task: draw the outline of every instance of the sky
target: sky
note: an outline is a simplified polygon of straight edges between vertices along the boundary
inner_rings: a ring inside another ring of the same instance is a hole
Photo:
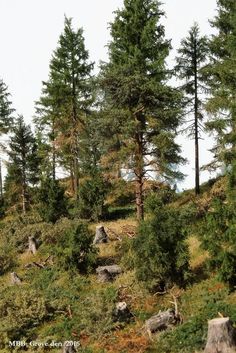
[[[18,114],[23,114],[26,121],[30,123],[34,114],[34,103],[40,96],[42,86],[41,82],[47,80],[50,60],[64,26],[64,16],[72,17],[74,27],[83,27],[86,47],[89,51],[91,61],[95,61],[97,70],[100,60],[107,61],[107,50],[106,45],[110,39],[109,32],[109,24],[113,19],[115,10],[122,7],[124,0],[0,0],[0,76],[8,87],[14,107]],[[166,37],[172,40],[173,49],[168,60],[169,65],[173,65],[175,55],[181,39],[187,35],[189,29],[195,21],[199,23],[202,34],[210,35],[213,31],[209,24],[209,19],[213,18],[216,13],[216,0],[162,0],[165,16],[162,20],[166,30]],[[185,189],[194,186],[194,170],[193,166],[194,154],[194,146],[193,141],[188,141],[186,136],[179,136],[178,141],[182,146],[183,156],[189,160],[188,164],[180,170],[188,176],[179,187]],[[208,151],[212,145],[212,139],[208,136],[201,142],[200,155],[201,165],[206,163],[212,158]],[[209,179],[208,173],[202,173],[201,182]]]

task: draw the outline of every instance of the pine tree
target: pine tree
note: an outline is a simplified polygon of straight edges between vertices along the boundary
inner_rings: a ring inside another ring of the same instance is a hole
[[[185,80],[185,83],[181,87],[185,95],[184,99],[185,111],[185,115],[189,116],[194,115],[194,119],[187,120],[188,127],[184,130],[188,132],[190,137],[194,136],[195,144],[195,191],[196,195],[200,193],[200,177],[199,154],[199,146],[200,132],[205,129],[202,124],[203,116],[203,99],[202,94],[206,92],[205,79],[201,71],[206,63],[208,51],[208,41],[206,36],[201,37],[199,31],[199,26],[195,23],[194,26],[191,28],[187,37],[181,41],[181,46],[178,51],[177,63],[176,68],[177,75],[181,80]]]
[[[210,42],[211,58],[210,64],[208,65],[207,76],[208,82],[211,90],[212,96],[209,100],[207,106],[208,110],[211,114],[212,118],[208,125],[209,129],[215,131],[217,138],[217,144],[215,148],[216,160],[224,164],[229,174],[229,179],[230,183],[229,188],[234,200],[236,201],[236,100],[235,95],[236,83],[236,47],[235,43],[236,39],[236,3],[232,0],[218,0],[218,14],[212,22],[212,26],[217,30],[217,34],[213,35]]]
[[[236,241],[235,237],[236,233],[236,149],[236,100],[235,96],[236,82],[236,5],[234,0],[218,0],[218,14],[212,22],[212,26],[217,30],[216,34],[212,36],[210,43],[211,59],[206,71],[208,83],[210,87],[212,96],[207,103],[207,108],[212,118],[207,124],[209,129],[215,131],[217,142],[215,149],[215,162],[225,165],[228,181],[228,186],[225,200],[223,201],[218,199],[214,201],[205,219],[203,230],[203,245],[209,252],[211,256],[211,264],[218,269],[221,279],[227,282],[234,287],[236,283],[235,269],[236,265]]]
[[[100,83],[103,90],[106,104],[104,109],[108,112],[104,130],[107,140],[112,133],[111,159],[115,160],[113,152],[118,152],[114,145],[115,137],[120,146],[117,156],[120,161],[119,165],[133,173],[136,181],[136,196],[137,218],[141,220],[144,216],[143,200],[144,196],[144,182],[148,172],[155,172],[160,177],[170,178],[179,176],[175,169],[181,160],[179,156],[180,148],[174,141],[176,129],[179,123],[179,95],[176,90],[167,85],[167,81],[170,76],[165,65],[165,61],[170,49],[170,42],[165,39],[163,27],[160,23],[162,13],[159,2],[152,0],[124,0],[124,9],[116,11],[115,21],[111,25],[111,35],[112,39],[109,45],[109,62],[102,66]]]
[[[25,124],[22,116],[19,116],[12,130],[13,134],[10,138],[8,154],[9,159],[8,166],[8,172],[5,183],[5,192],[8,206],[12,206],[12,203],[20,203],[23,214],[25,214],[29,206],[30,196],[29,192],[31,186],[35,185],[38,181],[38,166],[37,147],[32,133],[30,127]]]
[[[85,48],[82,28],[75,30],[72,27],[72,19],[65,18],[64,32],[60,36],[58,47],[54,52],[50,64],[50,69],[49,80],[43,83],[44,86],[39,106],[46,108],[46,112],[41,110],[41,118],[46,118],[47,124],[51,126],[51,140],[53,147],[55,142],[60,148],[61,153],[60,157],[63,165],[70,168],[72,187],[75,199],[77,198],[78,192],[78,185],[79,169],[78,165],[79,159],[79,143],[80,133],[83,129],[84,123],[88,109],[92,101],[91,88],[89,81],[93,64],[88,62],[88,52]]]
[[[10,100],[9,99],[10,93],[9,95],[8,89],[4,82],[1,79],[0,81],[0,134],[9,132],[8,131],[11,126],[13,121],[12,116],[12,114],[14,111],[11,106],[12,104]]]

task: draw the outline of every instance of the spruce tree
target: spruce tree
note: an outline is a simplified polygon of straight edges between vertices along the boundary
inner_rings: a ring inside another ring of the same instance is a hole
[[[93,69],[93,64],[88,61],[89,54],[85,47],[83,33],[83,29],[74,30],[72,27],[72,19],[65,18],[64,32],[60,35],[58,46],[54,52],[50,64],[50,71],[48,81],[43,83],[43,90],[41,99],[39,102],[39,109],[41,105],[41,119],[46,119],[47,124],[51,126],[51,142],[54,147],[55,140],[61,151],[60,158],[63,166],[70,169],[72,188],[76,200],[78,194],[79,162],[79,146],[80,134],[85,122],[87,113],[92,100],[90,81],[91,70]],[[42,108],[47,109],[43,111]]]
[[[212,36],[210,43],[211,60],[206,70],[208,82],[212,95],[207,104],[207,108],[211,116],[211,120],[207,124],[209,129],[215,131],[217,142],[215,148],[215,161],[219,164],[224,164],[228,178],[228,185],[225,200],[215,199],[206,217],[203,229],[203,244],[211,255],[211,264],[218,269],[221,279],[229,283],[230,285],[235,286],[236,282],[235,270],[236,264],[236,211],[236,109],[236,100],[235,95],[236,81],[236,3],[232,0],[218,0],[218,13],[214,20],[210,23],[218,32]]]
[[[102,65],[100,82],[103,90],[106,104],[104,109],[108,111],[107,118],[103,124],[109,128],[104,130],[107,139],[112,135],[112,145],[110,151],[111,159],[115,160],[114,153],[118,151],[114,147],[114,135],[119,143],[118,156],[120,166],[133,173],[136,184],[136,195],[137,217],[140,221],[144,216],[144,183],[147,173],[155,173],[160,177],[170,178],[179,176],[175,169],[181,160],[179,154],[180,150],[178,145],[174,141],[176,129],[179,123],[179,96],[176,90],[167,85],[167,81],[170,77],[165,62],[170,49],[170,42],[166,40],[164,28],[160,23],[162,13],[159,1],[149,0],[125,0],[123,9],[116,11],[115,21],[111,25],[111,35],[112,39],[108,46],[109,50],[109,62]]]
[[[25,124],[23,116],[19,116],[12,130],[13,134],[10,138],[9,149],[7,152],[9,159],[5,184],[6,201],[8,206],[19,205],[24,215],[29,207],[30,195],[30,186],[35,185],[38,181],[38,163],[37,148],[34,137],[29,126]]]
[[[13,121],[12,116],[13,111],[14,113],[14,109],[12,109],[12,104],[10,100],[9,99],[10,93],[9,95],[8,89],[4,82],[0,79],[0,134],[9,132],[8,131],[11,126]]]
[[[208,51],[208,42],[206,36],[201,37],[199,31],[199,26],[195,23],[194,26],[191,28],[187,37],[181,41],[181,46],[178,51],[179,56],[176,58],[177,62],[176,69],[177,75],[181,80],[185,80],[185,83],[180,87],[184,92],[185,115],[189,118],[193,114],[195,118],[188,120],[184,119],[184,123],[188,124],[184,130],[188,133],[190,137],[194,137],[195,143],[195,192],[197,196],[200,192],[200,177],[199,154],[199,146],[200,132],[205,130],[202,124],[203,116],[203,105],[204,103],[202,94],[206,92],[205,81],[204,75],[201,71],[206,63]]]

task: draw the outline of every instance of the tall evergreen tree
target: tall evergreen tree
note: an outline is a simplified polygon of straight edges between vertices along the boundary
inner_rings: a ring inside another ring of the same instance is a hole
[[[29,195],[30,187],[36,184],[38,180],[37,176],[38,172],[38,166],[37,147],[32,133],[30,127],[25,124],[22,116],[19,116],[13,128],[13,134],[10,138],[8,154],[9,159],[8,166],[8,171],[5,183],[5,192],[8,206],[19,203],[24,215],[29,207]]]
[[[184,130],[189,133],[190,137],[194,136],[195,144],[195,191],[196,195],[200,193],[200,176],[199,153],[199,146],[200,132],[205,129],[202,124],[203,116],[203,98],[202,94],[206,92],[206,88],[204,82],[205,80],[201,70],[206,63],[208,51],[208,41],[206,36],[201,37],[198,24],[193,24],[195,25],[191,28],[187,37],[181,41],[181,46],[178,51],[179,56],[176,58],[177,62],[176,69],[177,75],[181,80],[185,80],[185,83],[181,87],[185,94],[184,100],[185,108],[185,114],[188,116],[194,115],[194,119],[188,120],[188,127]]]
[[[120,165],[134,173],[136,184],[137,219],[143,219],[144,215],[143,201],[144,197],[144,181],[148,172],[156,172],[159,177],[164,176],[169,178],[179,176],[174,167],[182,160],[179,156],[180,148],[174,141],[176,129],[179,123],[179,96],[176,90],[166,84],[170,76],[167,71],[165,61],[170,49],[170,42],[164,38],[164,28],[160,23],[162,13],[159,2],[155,0],[124,0],[124,9],[116,11],[115,21],[111,25],[111,35],[112,39],[109,45],[109,62],[101,67],[101,86],[104,91],[104,96],[106,103],[106,110],[112,110],[105,122],[107,137],[112,134],[112,153],[117,151],[114,147],[114,136],[118,136]]]
[[[208,110],[211,114],[212,118],[208,125],[210,129],[216,132],[217,136],[217,144],[215,150],[217,160],[224,163],[229,174],[229,190],[230,198],[236,202],[236,99],[235,97],[236,83],[236,4],[234,0],[218,0],[218,14],[212,22],[212,26],[217,30],[216,34],[212,36],[210,43],[211,57],[211,61],[208,67],[208,80],[212,95],[208,102],[207,106]]]
[[[14,110],[13,108],[12,110],[12,104],[10,100],[9,99],[10,93],[9,95],[8,89],[4,82],[0,79],[0,134],[8,132],[10,127],[11,127],[13,121],[12,118],[12,114]]]
[[[78,187],[79,169],[78,165],[79,157],[79,141],[80,133],[83,128],[86,115],[89,107],[92,101],[91,88],[89,80],[93,68],[93,64],[88,62],[89,53],[85,48],[83,33],[83,29],[74,30],[72,27],[72,19],[65,18],[64,32],[60,35],[58,47],[54,52],[50,64],[50,69],[49,80],[43,83],[43,94],[38,106],[46,108],[46,114],[41,110],[41,118],[46,118],[51,127],[51,139],[54,144],[55,140],[60,147],[62,164],[67,167],[69,166],[71,175],[72,187],[75,198],[77,198],[78,192]]]

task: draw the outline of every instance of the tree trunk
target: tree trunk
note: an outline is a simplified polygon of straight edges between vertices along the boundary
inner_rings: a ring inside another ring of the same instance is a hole
[[[0,198],[2,202],[3,200],[3,190],[2,175],[2,164],[0,159]]]
[[[164,312],[161,312],[158,314],[151,317],[150,319],[146,320],[145,325],[146,331],[150,334],[154,333],[158,331],[164,330],[168,328],[168,326],[175,324],[178,322],[178,318],[176,317],[175,312],[173,309],[170,309]]]
[[[207,343],[205,348],[204,353],[235,353],[236,351],[236,333],[229,318],[218,318],[216,319],[210,320],[208,323],[208,330]]]
[[[194,88],[195,92],[194,103],[194,125],[195,145],[195,194],[198,195],[200,194],[200,177],[199,156],[199,129],[198,122],[199,114],[198,93],[198,69],[196,55],[197,48],[196,47],[197,44],[195,42],[195,52],[194,69],[195,73],[194,74]]]

